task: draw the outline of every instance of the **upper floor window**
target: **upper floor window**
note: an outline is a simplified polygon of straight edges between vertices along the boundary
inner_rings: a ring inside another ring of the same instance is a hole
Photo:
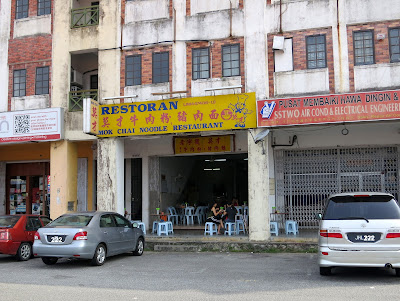
[[[374,64],[374,52],[373,31],[371,30],[367,31],[359,31],[353,33],[354,45],[354,59],[355,65],[361,65]]]
[[[390,54],[390,62],[400,62],[400,28],[391,28],[393,29],[389,29],[389,36]]]
[[[40,67],[36,68],[36,72],[35,89],[35,93],[36,95],[49,94],[49,67],[47,66],[45,67]]]
[[[14,70],[13,75],[13,95],[14,97],[18,97],[25,96],[26,94],[26,70],[24,69],[20,69],[22,70]]]
[[[235,44],[233,45],[228,45],[222,46],[222,77],[239,76],[240,74],[240,61],[239,44]]]
[[[126,86],[141,85],[141,68],[142,70],[141,63],[141,55],[136,55],[132,56],[128,56],[126,57],[125,84]]]
[[[313,36],[310,36],[306,37],[307,64],[307,68],[310,69],[322,68],[326,68],[327,64],[326,59],[326,39],[325,35],[317,35]]]
[[[199,79],[206,79],[210,77],[209,50],[209,48],[200,48],[196,49],[192,49],[192,71],[193,75],[192,76],[194,80]]]
[[[51,0],[38,0],[38,5],[37,12],[38,16],[42,15],[46,15],[51,13]]]
[[[28,16],[29,4],[29,0],[16,0],[16,19],[27,18]]]
[[[155,83],[161,83],[168,82],[169,80],[169,52],[161,52],[159,53],[153,53],[152,62],[152,82]]]

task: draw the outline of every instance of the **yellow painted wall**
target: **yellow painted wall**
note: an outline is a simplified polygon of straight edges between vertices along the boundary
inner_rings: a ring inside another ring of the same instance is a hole
[[[50,159],[50,142],[44,142],[42,143],[29,143],[8,145],[4,145],[0,146],[0,161],[25,161],[46,160]]]

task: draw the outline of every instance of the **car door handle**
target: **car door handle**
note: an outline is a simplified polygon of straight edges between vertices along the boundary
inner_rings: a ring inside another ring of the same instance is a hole
[[[108,234],[108,232],[106,231],[102,232],[105,234]]]

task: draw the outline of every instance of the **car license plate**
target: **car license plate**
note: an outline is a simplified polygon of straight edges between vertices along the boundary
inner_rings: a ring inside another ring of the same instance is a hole
[[[48,235],[47,238],[48,242],[53,243],[63,243],[65,239],[65,235]]]
[[[352,242],[359,243],[373,243],[379,241],[381,237],[381,233],[375,232],[371,233],[347,233],[347,235],[348,239]]]

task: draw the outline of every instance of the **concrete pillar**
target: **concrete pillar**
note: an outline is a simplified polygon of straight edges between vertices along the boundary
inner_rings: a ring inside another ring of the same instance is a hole
[[[269,220],[270,222],[269,195],[270,190],[269,183],[269,166],[268,161],[269,141],[268,136],[257,144],[254,143],[253,137],[264,129],[259,129],[255,130],[248,130],[253,132],[253,136],[249,132],[248,137],[248,162],[249,194],[249,240],[254,241],[266,241],[270,236]]]
[[[132,191],[131,176],[131,159],[126,159],[124,163],[125,163],[125,203],[124,205],[125,209],[129,215],[128,218],[132,219],[131,210]]]
[[[51,183],[50,206],[50,218],[54,219],[68,211],[76,211],[77,207],[77,171],[78,165],[77,161],[78,157],[78,148],[76,143],[71,142],[64,140],[64,141],[51,142],[50,153],[50,174],[51,178],[50,183]]]
[[[185,32],[186,8],[186,0],[180,0],[178,1],[174,1],[174,8],[176,12],[176,38],[177,42],[173,44],[173,52],[172,50],[173,58],[173,90],[178,91],[183,91],[187,89],[186,84],[186,42],[181,42],[178,40],[183,40],[185,39],[183,35]]]
[[[143,158],[142,156],[142,221],[144,222],[148,229],[151,228],[150,221],[149,210],[150,206],[149,189],[149,158],[148,156],[144,156]]]
[[[124,215],[124,140],[120,138],[106,138],[104,139],[99,139],[98,143],[97,164],[97,210],[106,211],[114,211]]]
[[[6,210],[6,163],[4,162],[0,162],[0,215],[1,215],[5,214]]]
[[[251,66],[251,69],[246,70],[246,92],[256,92],[257,99],[264,99],[268,97],[267,56],[265,25],[266,20],[265,15],[266,0],[253,0],[251,1],[244,1],[245,22],[244,20],[245,28],[245,58],[246,66]]]
[[[0,112],[4,112],[8,111],[8,93],[9,89],[8,84],[9,69],[8,68],[8,40],[10,36],[11,9],[11,1],[7,0],[0,0]]]

